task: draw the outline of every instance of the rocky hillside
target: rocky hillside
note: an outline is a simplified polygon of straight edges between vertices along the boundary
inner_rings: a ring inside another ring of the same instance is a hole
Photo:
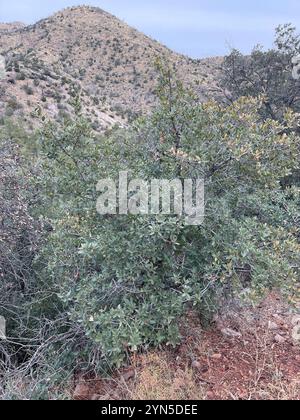
[[[0,23],[0,34],[5,33],[11,32],[17,30],[19,30],[25,27],[26,25],[20,22],[14,22],[10,23]]]
[[[6,77],[0,81],[0,115],[13,115],[20,116],[32,127],[36,126],[37,115],[44,114],[49,118],[60,119],[72,112],[71,103],[79,91],[84,111],[96,129],[101,129],[116,123],[123,124],[136,113],[149,111],[155,100],[154,91],[157,78],[154,64],[157,57],[165,58],[176,71],[178,76],[188,85],[193,85],[202,100],[215,94],[218,90],[216,81],[221,58],[202,60],[193,60],[172,51],[122,22],[118,19],[98,8],[86,7],[76,7],[66,9],[33,25],[24,27],[20,24],[0,24],[0,52],[6,59]]]

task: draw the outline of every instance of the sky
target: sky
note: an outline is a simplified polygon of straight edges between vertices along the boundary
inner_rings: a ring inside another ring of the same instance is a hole
[[[54,13],[66,7],[85,4],[99,7],[113,14],[134,27],[178,52],[197,58],[227,54],[231,48],[236,48],[245,53],[249,53],[255,45],[260,44],[268,48],[272,46],[275,26],[285,23],[292,23],[300,30],[300,0],[294,0],[147,0],[80,0],[0,0],[0,22],[20,21],[29,24],[33,23]]]

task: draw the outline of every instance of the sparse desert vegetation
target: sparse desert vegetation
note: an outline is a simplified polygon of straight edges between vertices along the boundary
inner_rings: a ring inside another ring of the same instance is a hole
[[[132,114],[140,114],[149,110],[155,103],[155,89],[157,77],[153,64],[157,57],[165,58],[187,85],[198,81],[197,90],[201,98],[209,97],[208,92],[218,91],[216,78],[222,59],[202,60],[193,60],[172,51],[135,30],[111,15],[97,8],[89,7],[73,7],[58,13],[33,25],[25,27],[15,25],[2,32],[0,39],[0,51],[6,56],[8,73],[7,80],[1,81],[3,103],[13,94],[24,106],[23,115],[36,127],[39,121],[29,115],[39,106],[48,116],[50,107],[52,118],[59,119],[57,104],[57,96],[72,111],[69,103],[75,93],[80,92],[83,110],[89,119],[94,113],[100,124],[100,130],[115,123],[123,126]],[[32,106],[26,106],[27,95],[24,95],[24,87],[28,83],[21,83],[33,79],[39,82],[32,97]],[[97,98],[101,105],[94,103],[93,97]],[[48,98],[48,107],[44,106]]]

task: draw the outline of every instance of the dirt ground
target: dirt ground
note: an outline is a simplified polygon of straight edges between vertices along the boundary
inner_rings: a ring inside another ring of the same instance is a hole
[[[248,400],[300,400],[300,354],[299,339],[300,317],[285,304],[280,297],[273,293],[257,308],[240,308],[233,305],[215,317],[214,324],[207,330],[200,326],[199,318],[195,314],[191,314],[182,322],[181,329],[183,338],[180,346],[175,349],[166,349],[133,356],[130,366],[119,371],[112,378],[102,379],[84,379],[78,380],[73,393],[73,399],[104,400]]]

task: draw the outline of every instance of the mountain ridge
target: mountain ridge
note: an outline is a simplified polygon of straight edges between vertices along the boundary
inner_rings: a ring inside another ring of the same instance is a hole
[[[157,56],[166,61],[174,70],[177,77],[196,90],[201,100],[206,100],[218,93],[217,76],[222,58],[195,60],[175,52],[128,25],[109,13],[99,8],[88,6],[78,6],[64,9],[31,25],[15,27],[10,30],[0,32],[0,53],[6,57],[7,77],[0,82],[1,94],[0,115],[13,114],[25,117],[33,127],[36,122],[32,116],[35,109],[40,108],[49,118],[60,119],[65,114],[72,114],[70,103],[75,91],[80,92],[84,111],[95,127],[99,124],[99,129],[106,128],[113,123],[124,124],[137,114],[148,112],[156,103],[154,91],[158,77],[154,64]]]

